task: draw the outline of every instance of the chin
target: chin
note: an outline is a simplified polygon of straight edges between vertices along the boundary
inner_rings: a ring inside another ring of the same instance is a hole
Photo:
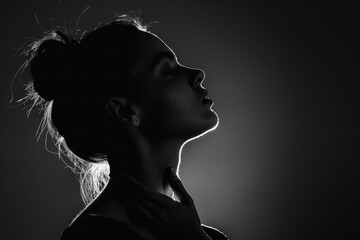
[[[206,117],[208,118],[206,120],[207,126],[204,132],[207,132],[215,130],[218,126],[219,124],[219,118],[216,112],[211,109],[210,110]]]
[[[205,130],[204,134],[206,134],[206,133],[214,130],[218,127],[219,123],[219,118],[217,114],[215,114],[217,113],[211,110],[213,117],[209,119],[209,128],[208,126],[207,130]]]
[[[187,140],[187,142],[198,138],[203,136],[208,133],[215,130],[218,127],[219,123],[219,118],[217,114],[213,111],[211,109],[211,115],[210,113],[206,120],[207,121],[202,120],[200,126],[198,126],[197,131],[193,131],[196,133],[193,133],[191,137]]]

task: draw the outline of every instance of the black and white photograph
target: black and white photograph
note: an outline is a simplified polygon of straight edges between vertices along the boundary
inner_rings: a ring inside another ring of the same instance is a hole
[[[349,1],[303,1],[107,0],[14,0],[0,2],[1,21],[0,60],[1,71],[0,118],[1,157],[0,162],[0,240],[6,240],[313,240],[321,239],[354,240],[360,238],[360,126],[359,7]]]

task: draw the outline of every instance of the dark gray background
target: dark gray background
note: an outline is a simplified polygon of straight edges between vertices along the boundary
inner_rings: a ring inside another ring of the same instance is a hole
[[[207,73],[204,84],[215,103],[213,107],[220,117],[220,124],[217,130],[189,144],[184,148],[181,177],[195,201],[203,223],[219,228],[232,239],[354,239],[359,232],[359,214],[356,209],[359,180],[359,65],[357,9],[344,3],[285,3],[245,1],[82,1],[62,0],[61,5],[68,27],[74,29],[77,16],[86,6],[93,5],[81,18],[79,28],[86,29],[111,16],[110,9],[120,12],[139,9],[146,22],[159,21],[150,29],[158,35],[174,50],[182,64],[203,69]],[[28,119],[22,107],[12,108],[10,85],[12,78],[24,59],[15,57],[16,49],[27,40],[41,36],[41,27],[48,30],[62,23],[62,18],[57,0],[37,1],[12,0],[1,2],[1,39],[0,43],[1,89],[1,160],[0,164],[1,188],[0,239],[58,239],[60,232],[83,207],[76,178],[63,162],[44,148],[44,135],[37,143],[35,133],[40,120],[37,110],[33,111]],[[16,100],[24,96],[17,78],[12,89]],[[38,18],[42,27],[35,21],[34,13]],[[30,76],[24,74],[23,81]]]

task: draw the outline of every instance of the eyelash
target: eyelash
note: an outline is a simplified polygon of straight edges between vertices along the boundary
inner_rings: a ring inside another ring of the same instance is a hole
[[[166,75],[172,75],[175,71],[175,69],[171,68],[173,67],[168,66],[167,65],[166,70],[163,71],[163,74]]]

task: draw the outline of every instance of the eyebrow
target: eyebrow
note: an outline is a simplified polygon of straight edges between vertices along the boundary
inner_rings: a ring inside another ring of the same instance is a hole
[[[176,58],[172,52],[160,52],[156,54],[155,55],[151,63],[151,68],[154,68],[162,59],[167,58],[171,60],[175,60]]]

